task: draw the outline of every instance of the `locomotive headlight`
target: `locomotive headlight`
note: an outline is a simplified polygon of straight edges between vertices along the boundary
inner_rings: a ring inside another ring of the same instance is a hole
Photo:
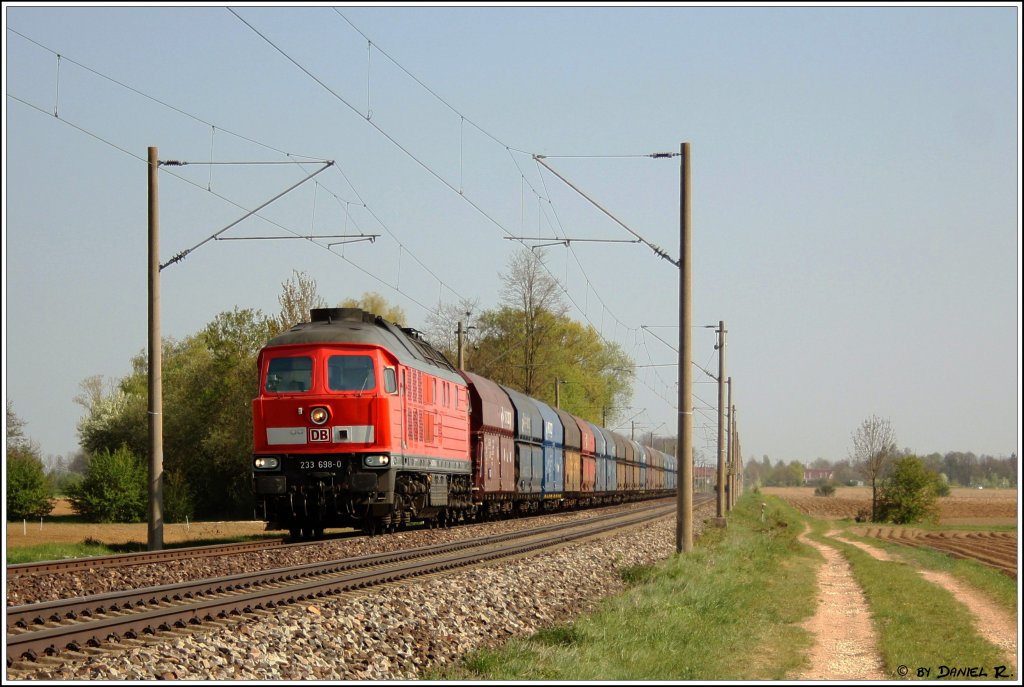
[[[315,407],[310,410],[309,417],[312,422],[317,425],[323,425],[330,419],[330,413],[326,407]]]
[[[280,463],[279,458],[275,457],[257,457],[254,461],[254,465],[256,469],[268,470],[277,469]]]
[[[382,467],[387,467],[390,463],[390,456],[386,455],[369,455],[364,457],[364,465],[371,468]]]

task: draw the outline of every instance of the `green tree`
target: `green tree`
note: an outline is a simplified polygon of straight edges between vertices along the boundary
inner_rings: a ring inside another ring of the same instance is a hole
[[[38,458],[23,448],[13,448],[8,450],[6,457],[6,496],[7,518],[11,520],[49,515],[53,508],[53,487],[44,473],[42,462]]]
[[[927,469],[921,459],[911,454],[896,460],[889,475],[884,481],[879,492],[876,516],[878,520],[900,524],[910,524],[922,521],[936,521],[938,514],[937,500],[940,480],[936,473]]]
[[[505,282],[500,308],[485,311],[476,316],[472,353],[466,357],[466,369],[555,406],[556,384],[559,390],[560,407],[600,425],[613,426],[628,406],[632,391],[633,363],[617,344],[604,340],[594,328],[575,321],[567,315],[558,284],[544,268],[543,256],[534,251],[525,249],[512,257],[509,268],[502,276]]]
[[[137,369],[141,361],[143,368],[116,383],[109,383],[105,389],[100,376],[88,377],[80,383],[81,393],[73,399],[84,408],[86,413],[78,423],[79,444],[87,455],[94,455],[105,450],[115,450],[123,444],[138,455],[146,455],[148,451],[148,381],[145,375],[145,358],[141,356],[136,362]]]
[[[186,475],[197,497],[196,507],[202,512],[212,514],[218,512],[238,516],[252,514],[251,462],[253,447],[252,402],[259,392],[256,362],[259,351],[270,337],[272,324],[256,310],[236,310],[231,313],[223,313],[198,335],[208,359],[208,379],[204,381],[206,418],[194,419],[193,434],[198,443],[180,448],[179,465],[189,465]],[[182,412],[188,412],[188,394],[184,393],[178,401],[182,406]]]
[[[53,507],[53,486],[45,474],[38,447],[24,432],[25,422],[14,413],[12,401],[6,403],[6,446],[5,457],[7,518],[12,520],[30,517],[40,517],[49,514]]]
[[[191,488],[182,472],[169,472],[164,473],[162,494],[163,498],[163,517],[165,522],[176,523],[184,522],[189,517],[194,517],[194,501]]]
[[[82,482],[70,491],[69,498],[75,511],[90,520],[98,522],[142,522],[147,516],[148,495],[147,478],[147,465],[127,448],[123,446],[115,451],[104,450],[91,458],[88,473]]]
[[[257,353],[275,331],[280,321],[268,318],[255,310],[237,310],[220,315],[200,332],[179,342],[170,340],[163,341],[164,436],[165,500],[176,497],[167,489],[180,489],[181,508],[206,516],[237,516],[251,513],[250,463],[252,450],[251,402],[258,392],[255,364]],[[132,373],[106,389],[94,377],[83,383],[83,393],[78,399],[88,412],[79,425],[81,445],[92,454],[117,451],[122,445],[137,456],[148,456],[148,357],[142,352],[132,360]],[[169,483],[169,474],[177,473],[175,485]]]
[[[801,462],[793,460],[787,467],[787,483],[791,486],[802,486],[804,482],[805,467]]]
[[[391,304],[381,295],[375,292],[364,292],[360,299],[350,298],[346,299],[340,303],[339,307],[346,308],[358,308],[381,317],[388,321],[402,325],[407,323],[406,314],[401,307]]]
[[[561,408],[600,425],[613,425],[622,414],[621,409],[627,407],[631,396],[632,362],[615,343],[606,341],[591,327],[580,324],[566,315],[542,314],[536,318],[545,322],[534,331],[546,331],[544,339],[535,339],[532,349],[529,374],[520,355],[526,325],[523,313],[507,308],[482,312],[477,322],[480,330],[473,355],[467,359],[467,369],[555,406],[555,387],[558,382]]]

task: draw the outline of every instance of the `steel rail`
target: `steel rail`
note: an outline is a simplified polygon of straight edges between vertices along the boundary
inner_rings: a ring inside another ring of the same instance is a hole
[[[595,535],[610,529],[632,526],[672,514],[671,505],[612,515],[530,531],[492,537],[482,541],[457,543],[457,550],[426,555],[425,549],[389,554],[404,559],[396,562],[379,564],[373,569],[347,573],[335,567],[347,561],[300,566],[306,573],[262,583],[274,587],[250,591],[255,582],[241,584],[234,595],[227,598],[183,599],[180,605],[169,605],[162,599],[156,602],[161,606],[139,612],[72,623],[63,622],[55,627],[9,631],[7,639],[7,659],[9,667],[16,658],[34,658],[41,654],[53,655],[64,649],[77,650],[84,646],[98,646],[112,638],[131,638],[259,610],[275,608],[280,605],[481,563],[503,557],[509,557]],[[229,590],[223,584],[212,593],[220,597]],[[125,600],[117,609],[135,608]],[[533,540],[526,543],[507,540],[511,538]],[[149,605],[155,600],[152,596],[143,603]],[[223,583],[225,580],[213,580],[206,583]],[[82,611],[87,618],[94,611]],[[321,569],[318,574],[312,570],[316,565]],[[31,613],[30,607],[23,607],[23,611]],[[361,557],[366,564],[371,557]],[[269,577],[269,572],[255,577]],[[52,606],[56,602],[36,606]]]

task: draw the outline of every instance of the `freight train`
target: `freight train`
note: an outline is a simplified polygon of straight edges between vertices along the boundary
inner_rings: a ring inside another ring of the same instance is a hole
[[[416,332],[356,308],[311,309],[311,319],[269,340],[258,356],[259,394],[252,403],[254,440],[253,493],[269,530],[289,530],[293,538],[321,536],[327,527],[356,527],[371,533],[392,530],[416,520],[438,525],[663,497],[676,493],[677,459],[475,374],[458,369]]]

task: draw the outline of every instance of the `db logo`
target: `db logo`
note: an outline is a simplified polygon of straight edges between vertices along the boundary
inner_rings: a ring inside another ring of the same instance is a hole
[[[311,442],[329,442],[331,437],[331,432],[329,428],[321,427],[309,428],[308,433],[308,440]]]

